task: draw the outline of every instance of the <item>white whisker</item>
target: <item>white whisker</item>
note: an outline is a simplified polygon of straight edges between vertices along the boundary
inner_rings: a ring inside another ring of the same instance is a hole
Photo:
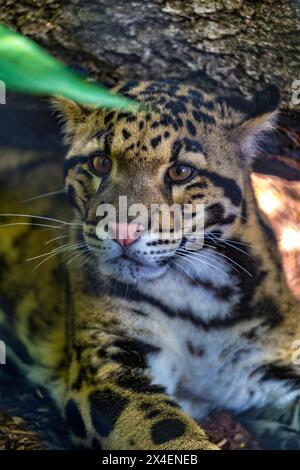
[[[18,223],[0,224],[0,228],[12,226],[21,225],[25,225],[35,227],[33,226],[44,227],[59,229],[63,229],[65,228],[61,226],[57,226],[45,224],[36,223],[24,222],[18,222]]]
[[[240,248],[235,246],[230,242],[227,241],[229,240],[214,240],[210,238],[210,240],[213,244],[214,242],[214,247],[218,247],[218,246],[222,247],[222,246],[226,245],[237,251],[242,253],[246,255],[251,258],[253,258],[250,254]]]
[[[209,247],[208,250],[209,251],[219,256],[223,257],[227,259],[232,263],[240,268],[247,274],[251,277],[253,277],[251,273],[245,268],[241,265],[229,257],[223,254],[224,253],[220,253],[217,251],[212,251]]]
[[[185,275],[192,279],[194,281],[196,280],[184,270],[181,266],[176,263],[175,262],[174,260],[170,259],[168,261],[173,263],[175,266],[183,271]]]
[[[63,253],[67,251],[75,250],[75,248],[71,247],[65,247],[64,249],[60,251],[56,251],[50,252],[51,254],[46,258],[39,263],[33,270],[34,271],[44,263],[48,260],[52,258],[52,257]],[[80,243],[77,247],[79,248],[81,244]],[[43,256],[43,255],[41,255],[37,257]],[[45,257],[46,254],[44,254]],[[28,261],[27,259],[26,261]]]
[[[24,202],[28,202],[42,198],[50,196],[52,196],[60,194],[65,193],[65,189],[63,187],[63,189],[55,191],[54,191],[47,193],[41,194],[34,197],[29,198],[25,200],[22,201]]]
[[[75,256],[71,257],[72,258],[68,260],[66,264],[68,265],[69,264],[74,260],[80,256],[81,256],[85,253],[83,252],[79,252],[81,253],[77,253]]]
[[[194,259],[194,260],[204,264],[211,267],[216,270],[220,272],[227,277],[229,277],[229,274],[225,271],[221,269],[216,266],[216,263],[214,264],[208,262],[207,260],[211,261],[210,260],[210,258],[202,254],[204,253],[201,253],[201,258],[197,257],[192,258]],[[187,252],[185,252],[184,254],[185,256]],[[217,262],[217,264],[218,264],[220,265],[221,264]]]
[[[57,240],[68,236],[68,234],[66,234],[61,236],[55,237],[45,242],[45,246],[46,245]]]
[[[57,254],[61,253],[65,251],[70,251],[68,250],[75,248],[73,249],[79,248],[79,247],[84,245],[85,243],[86,242],[82,242],[79,244],[72,244],[74,245],[66,244],[61,246],[53,249],[49,252],[41,254],[31,258],[26,259],[25,261],[27,262],[46,256],[52,254]]]
[[[44,220],[54,222],[60,223],[66,225],[80,225],[82,224],[78,223],[63,221],[59,219],[42,216],[40,216],[29,214],[18,214],[8,213],[6,214],[0,214],[0,217],[26,217]]]

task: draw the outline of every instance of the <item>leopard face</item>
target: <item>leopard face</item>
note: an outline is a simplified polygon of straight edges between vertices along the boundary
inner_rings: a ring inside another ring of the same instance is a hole
[[[159,82],[133,82],[117,87],[115,91],[147,104],[148,110],[135,113],[131,113],[94,109],[84,109],[66,100],[60,100],[58,106],[66,119],[66,135],[71,146],[65,161],[65,178],[67,190],[81,225],[78,235],[86,254],[95,261],[100,273],[112,278],[128,282],[143,282],[163,275],[180,256],[183,250],[201,250],[207,240],[227,238],[242,218],[244,181],[248,178],[248,166],[258,134],[271,127],[275,109],[278,103],[277,88],[267,91],[255,102],[243,102],[237,106],[235,101],[222,96],[207,95],[200,90],[173,82],[163,81]],[[137,218],[127,214],[127,220],[117,218],[110,228],[115,228],[115,237],[107,238],[105,231],[97,225],[102,216],[96,216],[99,206],[110,205],[119,213],[120,197],[126,198],[128,208],[141,203],[147,210]],[[173,204],[189,205],[191,222],[187,230],[177,231],[175,216],[170,218],[170,231],[175,236],[165,239],[163,235],[164,212],[153,230],[153,205],[169,207]],[[194,220],[202,209],[203,232],[195,231]],[[127,228],[132,221],[132,234]],[[126,233],[123,238],[119,235],[123,229]]]

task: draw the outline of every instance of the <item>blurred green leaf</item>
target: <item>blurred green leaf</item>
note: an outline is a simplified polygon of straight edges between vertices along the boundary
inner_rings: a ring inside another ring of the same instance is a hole
[[[132,110],[138,107],[138,103],[134,101],[113,93],[104,87],[92,82],[88,82],[78,74],[65,66],[65,65],[45,51],[34,42],[26,37],[12,31],[0,24],[0,80],[4,81],[7,88],[16,91],[27,93],[57,95],[62,95],[79,103],[99,106],[107,108],[124,109]]]

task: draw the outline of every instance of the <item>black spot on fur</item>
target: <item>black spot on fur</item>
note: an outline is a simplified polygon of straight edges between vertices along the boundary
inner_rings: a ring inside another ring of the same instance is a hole
[[[81,164],[87,163],[87,157],[79,156],[73,156],[69,158],[64,160],[63,167],[63,174],[64,178],[66,177],[70,169],[73,169],[76,165]]]
[[[94,134],[91,136],[91,140],[95,139],[100,140],[105,136],[106,130],[101,130],[99,131],[98,131]]]
[[[206,177],[212,181],[215,185],[221,187],[223,190],[225,198],[226,197],[236,206],[240,205],[242,198],[242,192],[240,188],[233,178],[222,176],[217,173],[206,170],[200,170],[199,175]]]
[[[223,205],[220,203],[214,203],[216,204],[212,204],[205,209],[206,217],[205,224],[205,228],[210,227],[208,226],[214,225],[222,221],[225,211]]]
[[[159,83],[154,83],[154,82],[150,84],[145,88],[144,93],[150,94],[155,93],[160,91],[162,87],[161,86]]]
[[[207,280],[199,279],[193,279],[195,280],[190,279],[190,282],[192,285],[199,286],[203,287],[205,290],[210,291],[220,300],[227,301],[229,301],[231,296],[235,293],[234,292],[233,288],[227,285],[223,286],[215,286],[213,282]]]
[[[248,340],[252,340],[256,338],[259,333],[259,327],[255,327],[245,332],[241,335],[242,337],[248,339]]]
[[[153,425],[151,430],[151,434],[153,442],[158,445],[163,444],[171,440],[181,437],[184,433],[186,429],[186,426],[184,422],[178,419],[173,419],[169,418],[171,419],[166,419],[159,422]]]
[[[84,381],[87,379],[87,372],[85,368],[83,367],[81,367],[79,371],[78,375],[75,381],[72,385],[73,389],[78,390],[80,390]]]
[[[91,416],[92,422],[97,432],[102,436],[108,436],[112,430],[116,422],[127,405],[128,403],[128,399],[109,389],[105,389],[103,390],[99,390],[91,393],[89,397],[90,404],[91,408]]]
[[[156,137],[151,139],[151,145],[153,148],[154,150],[161,142],[161,135],[159,135]]]
[[[191,184],[187,186],[186,185],[186,189],[200,188],[203,189],[207,188],[208,184],[207,185],[207,181],[198,181],[196,182]]]
[[[225,301],[229,301],[231,296],[233,295],[234,291],[231,287],[227,286],[222,286],[217,288],[216,293],[217,297],[221,300]]]
[[[187,128],[189,133],[193,136],[197,135],[196,134],[196,129],[193,123],[189,120],[187,120],[186,123]]]
[[[108,132],[105,136],[104,145],[105,151],[107,155],[110,155],[111,151],[111,147],[113,139],[113,134],[112,132]]]
[[[189,95],[192,95],[190,96],[200,99],[198,100],[203,100],[203,96],[201,92],[198,90],[191,88],[188,91]]]
[[[173,125],[173,120],[172,116],[169,115],[165,113],[161,114],[160,122],[161,124],[162,125],[166,127],[170,125]]]
[[[158,127],[162,124],[158,121],[154,121],[156,122],[152,123],[150,127],[151,127],[151,129],[159,128]]]
[[[71,184],[68,184],[66,189],[67,191],[68,199],[71,205],[75,208],[80,212],[81,209],[80,208],[77,202],[77,196],[76,192],[74,188]]]
[[[215,124],[215,119],[211,116],[209,116],[209,115],[197,110],[193,110],[192,113],[193,116],[196,121],[206,124]]]
[[[144,393],[164,393],[164,388],[160,386],[151,384],[150,380],[146,377],[133,371],[127,371],[127,373],[121,376],[117,379],[117,383],[120,387],[137,392]]]
[[[70,399],[67,403],[65,412],[66,414],[66,419],[75,435],[82,438],[86,437],[86,431],[83,419],[82,418],[80,411],[77,405],[74,400]]]
[[[204,354],[204,350],[201,348],[195,346],[189,341],[187,341],[187,348],[190,354],[196,357],[202,357]]]
[[[184,141],[186,149],[188,152],[203,153],[203,148],[199,141],[192,140],[188,138],[184,138]]]
[[[205,101],[207,102],[203,103],[203,105],[206,109],[211,111],[214,110],[215,105],[213,101]]]
[[[142,403],[141,403],[139,408],[140,408],[141,411],[149,411],[153,405],[153,403],[149,402],[144,402]]]
[[[161,411],[159,410],[154,410],[156,409],[152,410],[144,416],[148,419],[152,419],[156,417],[161,414]]]
[[[179,155],[182,148],[182,142],[179,140],[177,140],[173,142],[171,152],[171,161],[173,161],[177,160]]]
[[[204,194],[200,193],[192,195],[191,199],[193,200],[200,199],[204,198]]]
[[[187,110],[187,109],[184,103],[179,100],[171,100],[164,106],[168,109],[174,114],[176,115],[181,113],[185,113]]]
[[[104,124],[107,125],[110,123],[113,118],[115,114],[115,113],[116,112],[112,111],[107,114],[106,115],[104,118]]]
[[[133,143],[127,147],[126,148],[124,151],[124,155],[125,154],[129,151],[133,150],[135,148],[135,144]]]
[[[274,363],[275,364],[269,364],[261,368],[264,372],[263,380],[272,380],[285,381],[290,384],[291,388],[299,388],[300,384],[300,377],[294,367],[290,365],[285,365],[285,366]]]
[[[123,138],[126,140],[130,138],[131,137],[131,133],[126,129],[124,128],[122,131]]]
[[[177,84],[173,83],[174,84],[170,84],[170,85],[167,92],[168,92],[168,94],[172,96],[176,96],[176,94],[179,90],[179,86]]]
[[[114,342],[114,346],[115,346],[121,350],[115,353],[110,356],[111,359],[125,366],[131,367],[144,368],[146,367],[146,355],[150,353],[158,352],[159,349],[151,345],[135,339],[131,338],[120,338]],[[135,309],[135,313],[141,314],[143,313],[136,310]]]
[[[126,112],[120,112],[119,114],[118,112],[117,119],[118,122],[125,118],[127,119],[130,115],[130,113]]]
[[[176,408],[180,409],[180,406],[175,402],[168,399],[164,400],[163,399],[163,403],[165,403],[165,404],[174,408]]]
[[[264,320],[261,325],[272,328],[280,324],[282,319],[282,315],[278,307],[272,298],[267,297],[263,299],[256,303],[253,307],[253,312],[256,312],[256,315]]]
[[[130,80],[118,90],[118,93],[121,94],[127,93],[138,86],[140,82],[137,80]]]
[[[227,217],[223,218],[221,222],[220,221],[221,225],[226,225],[231,224],[236,220],[237,216],[234,214],[229,214]]]
[[[248,114],[250,107],[250,102],[245,99],[238,96],[232,96],[218,96],[215,101],[218,104],[223,108],[225,104],[225,109],[228,107],[232,108],[237,111],[243,114]]]
[[[89,180],[90,180],[92,179],[92,175],[88,171],[83,168],[80,167],[76,169],[77,175],[84,175],[85,178]]]
[[[183,120],[179,117],[177,117],[176,120],[176,122],[178,126],[178,128],[182,128],[183,126]]]
[[[126,120],[126,122],[131,123],[136,122],[137,118],[137,116],[132,114],[132,115],[129,116]]]
[[[192,98],[191,102],[194,108],[197,110],[202,106],[204,106],[204,103],[199,98],[195,97],[193,98]]]

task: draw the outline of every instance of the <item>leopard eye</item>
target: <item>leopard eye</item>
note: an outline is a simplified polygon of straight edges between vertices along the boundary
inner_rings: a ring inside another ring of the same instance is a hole
[[[111,159],[105,156],[99,155],[94,156],[90,157],[89,161],[89,165],[91,169],[96,175],[100,176],[104,176],[109,174],[111,170],[112,166],[112,162]]]
[[[194,172],[194,168],[188,165],[176,165],[168,169],[167,175],[170,180],[176,183],[177,182],[183,182],[187,180],[192,176]]]

